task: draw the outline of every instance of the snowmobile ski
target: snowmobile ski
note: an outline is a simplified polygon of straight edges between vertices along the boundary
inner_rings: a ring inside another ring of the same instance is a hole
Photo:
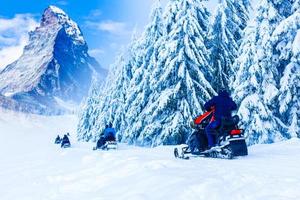
[[[175,148],[174,150],[174,154],[175,158],[183,159],[187,159],[185,160],[189,159],[189,156],[186,156],[184,152],[184,151],[181,150],[179,154],[179,152],[178,148]]]
[[[117,142],[115,141],[107,141],[103,146],[99,147],[93,147],[93,150],[99,150],[97,149],[102,150],[112,150],[110,149],[116,150],[118,145],[117,146]]]
[[[229,159],[233,159],[234,156],[232,151],[230,147],[228,146],[223,146],[219,147],[215,147],[211,149],[204,151],[200,152],[202,151],[191,152],[188,147],[184,147],[180,149],[176,148],[174,150],[174,154],[175,158],[183,159],[188,160],[186,159],[190,159],[191,155],[193,157],[203,157],[214,158]]]

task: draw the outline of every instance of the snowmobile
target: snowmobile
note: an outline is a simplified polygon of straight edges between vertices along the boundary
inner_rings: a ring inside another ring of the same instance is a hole
[[[64,135],[64,136],[61,142],[61,148],[67,148],[71,147],[71,144],[69,139],[67,135]]]
[[[62,139],[58,136],[57,136],[54,143],[56,144],[60,144],[62,141]]]
[[[100,137],[100,140],[97,141],[96,147],[93,148],[93,150],[98,150],[96,149],[105,150],[109,150],[113,149],[116,150],[117,148],[117,142],[113,136],[113,138],[109,138],[107,141],[106,140],[104,144],[102,142]],[[103,145],[101,145],[102,143]]]
[[[244,135],[244,131],[238,128],[239,117],[236,115],[229,119],[222,119],[221,124],[215,133],[216,146],[210,149],[208,147],[207,137],[205,133],[205,128],[208,124],[213,114],[213,110],[205,113],[199,117],[199,121],[195,125],[195,120],[191,123],[191,127],[195,130],[187,140],[187,144],[180,148],[174,148],[174,154],[175,158],[188,159],[192,156],[196,157],[199,156],[217,158],[232,159],[236,156],[244,156],[248,155],[248,151]]]

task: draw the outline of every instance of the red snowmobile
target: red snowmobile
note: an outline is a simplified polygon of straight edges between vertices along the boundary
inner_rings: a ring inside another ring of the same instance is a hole
[[[200,116],[191,123],[191,127],[195,130],[187,140],[187,145],[181,148],[174,148],[174,157],[184,159],[189,159],[189,155],[196,156],[200,156],[218,158],[232,159],[236,156],[243,156],[248,155],[248,151],[244,135],[244,131],[238,128],[239,117],[236,115],[229,119],[222,119],[221,124],[215,131],[215,135],[216,146],[210,149],[208,147],[207,137],[205,133],[205,128],[209,123],[213,117],[214,110],[207,112]]]

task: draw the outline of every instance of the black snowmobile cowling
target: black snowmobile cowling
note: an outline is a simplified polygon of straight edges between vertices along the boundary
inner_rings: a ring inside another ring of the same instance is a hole
[[[190,135],[187,141],[187,145],[181,148],[174,148],[174,157],[179,158],[187,159],[189,158],[188,154],[195,156],[201,156],[219,158],[233,159],[236,156],[244,156],[248,155],[248,151],[244,135],[244,131],[238,128],[239,117],[235,116],[230,119],[223,118],[221,124],[215,132],[216,146],[208,150],[208,146],[207,137],[205,133],[205,128],[209,123],[213,115],[212,116],[213,110],[205,113],[196,119],[191,122],[191,127],[196,130]]]
[[[118,146],[117,143],[115,136],[111,135],[110,135],[107,137],[103,136],[99,138],[99,139],[96,144],[96,147],[93,147],[93,150],[98,150],[96,149],[103,150],[109,150],[113,149],[116,150]]]

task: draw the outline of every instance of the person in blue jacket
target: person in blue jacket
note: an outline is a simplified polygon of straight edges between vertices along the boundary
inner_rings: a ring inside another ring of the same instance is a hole
[[[116,132],[114,128],[112,127],[112,123],[109,123],[108,127],[106,128],[104,132],[104,138],[105,136],[106,140],[111,141],[115,141],[116,139]]]
[[[96,147],[98,149],[102,148],[103,145],[108,141],[116,141],[116,132],[114,128],[112,127],[112,123],[109,123],[109,125],[106,125],[104,132],[104,133],[97,142]]]
[[[237,109],[237,105],[236,104],[229,95],[229,94],[225,89],[221,89],[218,93],[218,96],[215,96],[204,105],[205,109],[208,111],[214,110],[213,114],[213,118],[210,123],[206,126],[205,131],[207,136],[208,142],[208,147],[210,148],[215,146],[215,133],[214,135],[215,129],[217,129],[221,124],[222,118],[229,119],[231,119],[231,115],[232,111]]]

